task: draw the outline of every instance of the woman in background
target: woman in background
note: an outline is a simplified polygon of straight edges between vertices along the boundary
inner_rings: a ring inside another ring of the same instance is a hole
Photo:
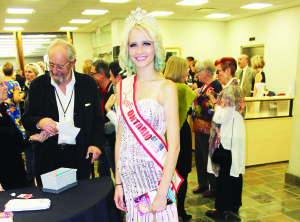
[[[18,83],[19,82],[14,81],[12,77],[13,73],[13,66],[10,62],[6,62],[3,66],[2,68],[5,75],[5,80],[4,82],[7,87],[8,94],[8,98],[11,99],[11,104],[7,110],[9,115],[15,123],[18,128],[22,133],[24,138],[25,138],[25,136],[20,127],[21,114],[20,111],[19,104],[24,97],[25,93],[20,93],[21,89]]]
[[[207,94],[213,107],[215,110],[211,129],[209,153],[208,166],[208,172],[216,174],[217,180],[217,193],[215,201],[215,208],[206,212],[206,216],[214,218],[224,218],[227,216],[227,212],[230,211],[237,213],[242,203],[242,188],[243,180],[242,176],[245,172],[245,149],[246,137],[244,121],[246,110],[245,102],[242,96],[242,91],[235,76],[237,65],[237,63],[235,59],[231,57],[225,57],[215,61],[215,65],[217,68],[217,73],[219,81],[224,87],[217,100],[215,97],[213,89],[208,89]],[[220,149],[221,145],[226,150],[231,150],[230,154],[230,159],[228,163],[217,164],[212,162],[211,158],[216,149]]]
[[[208,101],[210,101],[206,94],[207,90],[213,89],[215,93],[219,93],[222,89],[222,86],[218,80],[214,78],[214,74],[216,69],[213,62],[207,58],[206,60],[200,61],[196,64],[196,73],[200,82],[204,85],[195,91],[201,95],[196,100],[192,115],[193,119],[198,118],[205,119],[211,121],[214,113],[212,108]],[[207,172],[207,168],[209,148],[209,135],[202,134],[195,132],[195,159],[197,174],[198,181],[198,185],[193,191],[194,194],[203,193],[203,197],[214,197],[216,194],[216,180],[214,175]]]
[[[253,97],[256,97],[258,90],[256,86],[255,87],[256,83],[266,83],[265,73],[263,71],[264,65],[265,67],[265,62],[263,57],[259,55],[258,55],[251,57],[251,63],[252,67],[257,73],[255,77],[255,80],[253,80],[252,85]]]
[[[188,175],[191,171],[192,157],[192,144],[191,129],[187,121],[187,114],[191,107],[192,103],[196,97],[196,93],[191,90],[190,87],[185,84],[185,81],[188,75],[188,64],[187,60],[177,56],[172,56],[167,60],[166,68],[164,74],[165,78],[171,80],[176,83],[177,87],[178,94],[179,112],[180,136],[180,151],[176,167],[177,171],[184,180],[184,181],[181,185],[177,195],[177,205],[178,215],[184,220],[190,220],[193,216],[187,214],[184,208],[184,204],[186,196],[187,188],[187,181]]]
[[[135,222],[144,221],[174,222],[178,221],[178,217],[176,203],[167,204],[167,194],[178,190],[182,180],[178,174],[174,175],[176,163],[180,149],[179,138],[178,96],[176,84],[160,75],[159,72],[164,69],[165,55],[165,51],[155,18],[149,15],[143,10],[138,7],[126,20],[119,57],[121,67],[128,70],[129,73],[137,73],[121,81],[117,88],[118,114],[119,123],[116,141],[115,155],[116,169],[115,181],[116,183],[114,200],[118,209],[126,211],[126,220]],[[141,215],[133,199],[157,189],[157,192],[152,204],[151,212]],[[123,200],[125,194],[126,208]],[[167,140],[164,138],[167,130]]]
[[[9,105],[6,101],[7,97],[7,87],[0,78],[0,191],[22,188],[27,187],[26,174],[24,166],[24,162],[21,154],[24,146],[31,142],[36,141],[42,142],[50,136],[44,132],[30,136],[24,140],[22,134],[19,130],[15,124],[6,112]]]

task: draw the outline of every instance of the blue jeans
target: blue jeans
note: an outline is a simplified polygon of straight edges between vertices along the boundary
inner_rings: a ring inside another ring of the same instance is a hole
[[[98,160],[98,169],[99,177],[107,176],[111,176],[111,174],[110,169],[111,169],[115,177],[115,160],[114,153],[109,144],[108,140],[106,139],[105,146],[104,145],[105,153],[101,154]]]

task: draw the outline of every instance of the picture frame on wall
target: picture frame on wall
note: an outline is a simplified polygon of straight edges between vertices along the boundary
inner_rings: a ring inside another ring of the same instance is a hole
[[[170,56],[174,55],[181,56],[181,48],[179,47],[173,47],[169,48],[165,48],[166,52],[166,61],[168,60]]]

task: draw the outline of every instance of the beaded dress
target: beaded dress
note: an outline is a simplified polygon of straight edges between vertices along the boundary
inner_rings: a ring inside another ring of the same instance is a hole
[[[162,172],[161,168],[159,167],[139,143],[130,130],[125,121],[121,113],[120,108],[118,108],[117,113],[119,122],[122,128],[123,133],[120,146],[120,154],[118,163],[118,167],[120,174],[122,180],[127,210],[126,221],[132,221],[136,222],[141,221],[153,221],[153,214],[149,213],[141,216],[137,208],[134,203],[133,199],[152,190],[156,189],[161,178]],[[137,107],[141,115],[161,137],[165,139],[166,125],[166,118],[164,108],[156,101],[152,99],[143,99],[138,101],[137,102]],[[160,222],[174,222],[178,221],[176,203],[167,205],[167,209],[161,212],[156,213],[156,219]]]

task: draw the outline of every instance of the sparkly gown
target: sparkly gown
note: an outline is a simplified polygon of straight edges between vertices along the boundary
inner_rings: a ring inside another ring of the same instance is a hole
[[[163,171],[160,168],[137,141],[124,120],[119,107],[117,113],[119,122],[122,128],[123,133],[120,146],[120,154],[118,164],[119,172],[122,180],[127,210],[126,221],[132,221],[136,222],[141,221],[153,222],[153,214],[150,213],[140,216],[137,208],[134,204],[134,198],[157,188]],[[143,99],[137,102],[137,107],[141,115],[163,139],[165,139],[166,125],[166,118],[164,108],[156,101],[152,99]],[[156,213],[157,222],[174,222],[178,221],[176,203],[167,205],[167,209],[164,211]]]

